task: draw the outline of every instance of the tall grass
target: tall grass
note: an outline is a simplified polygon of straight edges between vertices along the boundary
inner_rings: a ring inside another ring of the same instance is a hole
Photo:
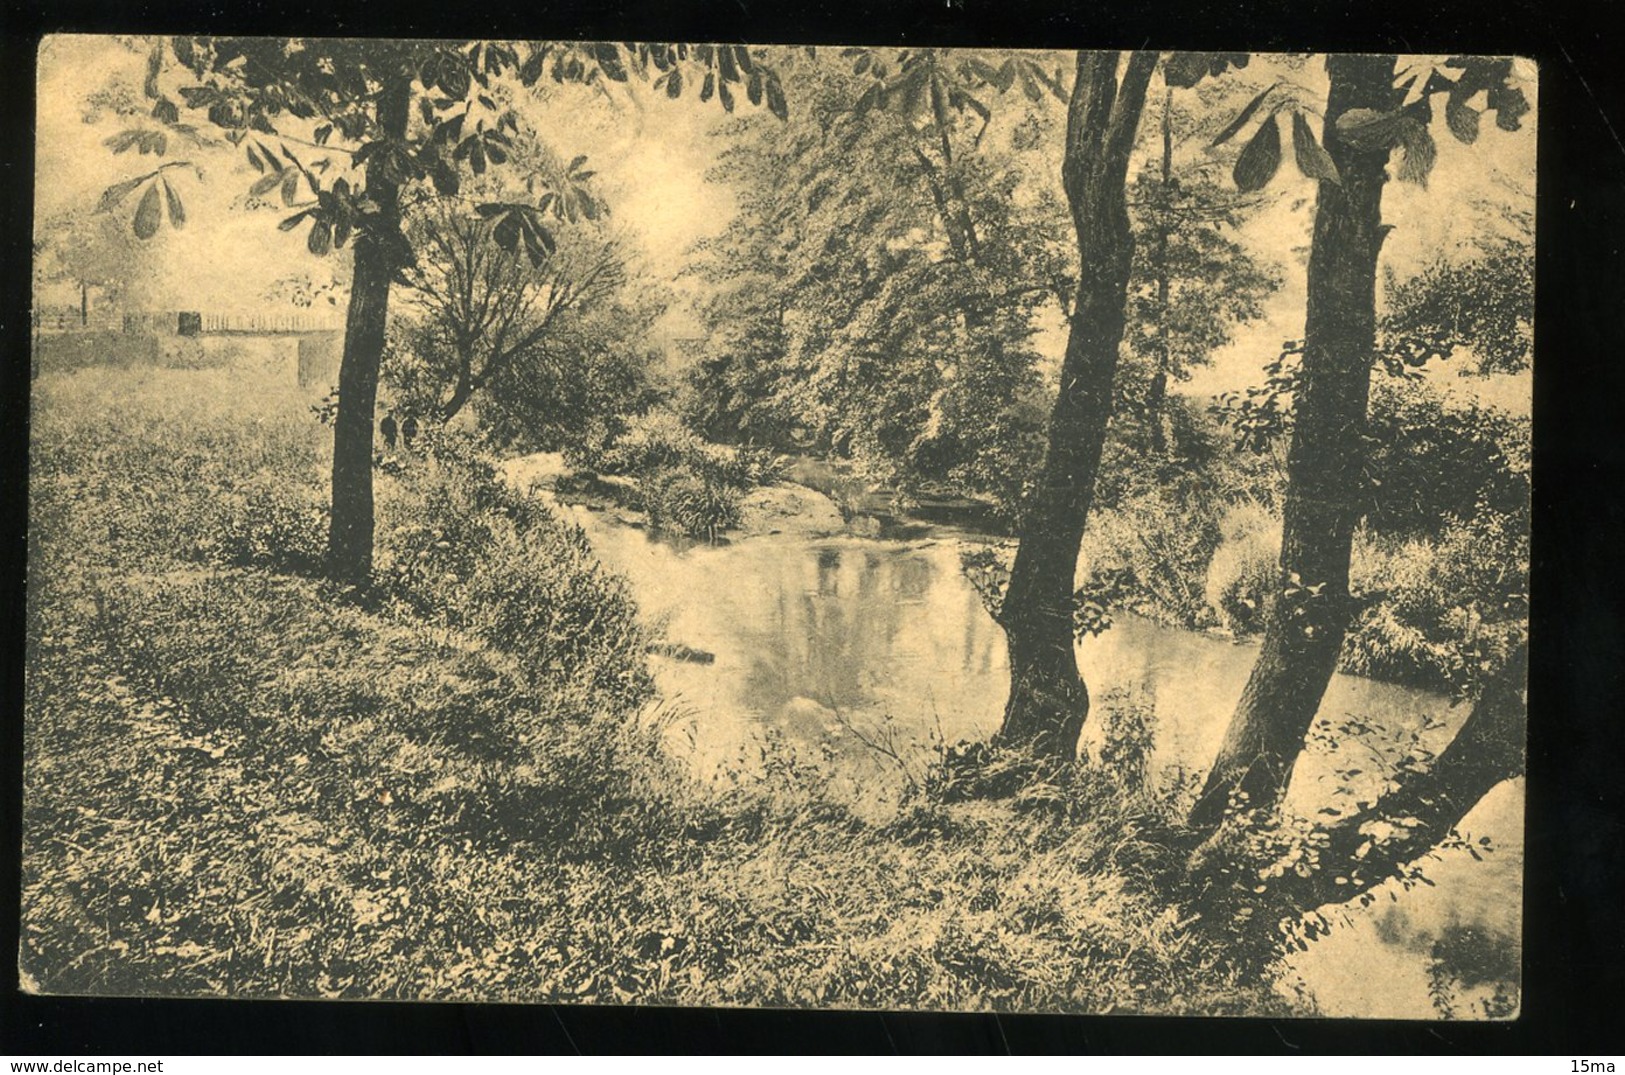
[[[1261,961],[1240,961],[1165,894],[1177,839],[1166,800],[1143,786],[1146,714],[1124,712],[1098,762],[1033,781],[1010,800],[949,802],[922,786],[896,818],[866,821],[833,797],[830,764],[769,748],[758,778],[720,787],[697,784],[664,756],[636,606],[622,581],[603,571],[580,532],[500,485],[489,462],[465,444],[442,442],[379,481],[378,580],[362,601],[335,592],[305,571],[322,504],[323,432],[298,399],[252,394],[209,373],[90,373],[42,378],[37,398],[26,728],[22,967],[29,987],[63,992],[1232,1013],[1285,1012]],[[206,540],[210,526],[251,540]]]

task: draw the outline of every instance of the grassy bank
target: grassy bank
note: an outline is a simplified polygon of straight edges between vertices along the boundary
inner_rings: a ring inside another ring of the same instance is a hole
[[[203,994],[1227,1013],[1285,1012],[1261,956],[1248,959],[1157,894],[1176,838],[1166,801],[1137,785],[1133,761],[1079,771],[1000,803],[964,802],[924,789],[896,820],[865,822],[829,796],[819,761],[771,753],[759,779],[726,788],[696,785],[658,749],[662,709],[644,665],[646,634],[626,584],[602,569],[579,531],[508,491],[474,447],[451,441],[379,469],[378,583],[368,595],[336,592],[312,572],[324,533],[325,430],[300,400],[204,371],[84,371],[38,381],[34,432],[26,743],[23,967],[30,987],[53,992]]]
[[[1354,610],[1340,661],[1341,671],[1430,690],[1461,693],[1485,667],[1502,662],[1528,630],[1529,421],[1492,406],[1458,400],[1426,384],[1380,377],[1372,390],[1372,456],[1363,472],[1362,522],[1354,541],[1349,571]],[[1111,445],[1082,547],[1082,561],[1099,578],[1109,580],[1117,603],[1166,624],[1187,629],[1219,629],[1242,638],[1260,633],[1279,585],[1282,477],[1268,458],[1234,446],[1206,417],[1184,412],[1179,456],[1151,465],[1119,443]],[[1285,443],[1275,446],[1284,462]]]

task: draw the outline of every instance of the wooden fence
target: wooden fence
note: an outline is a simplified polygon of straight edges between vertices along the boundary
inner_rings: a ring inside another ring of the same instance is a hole
[[[59,307],[32,311],[32,326],[38,333],[55,334],[74,332],[113,332],[126,331],[122,317],[116,310],[94,309],[83,315],[78,307]]]
[[[338,320],[294,312],[234,314],[184,311],[146,311],[124,312],[109,308],[91,309],[85,317],[78,308],[60,307],[33,310],[31,321],[36,333],[51,334],[82,332],[120,332],[128,334],[183,335],[209,334],[291,335],[340,331],[344,325]]]
[[[200,315],[200,326],[203,333],[274,334],[291,334],[336,331],[343,327],[341,322],[300,313],[282,313],[222,314],[205,312]]]

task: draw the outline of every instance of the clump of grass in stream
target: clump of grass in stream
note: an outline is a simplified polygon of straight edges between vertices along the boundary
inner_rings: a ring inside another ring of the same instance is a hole
[[[630,477],[635,484],[622,488],[621,498],[628,507],[647,512],[653,526],[663,530],[714,541],[724,532],[740,525],[742,500],[753,489],[783,479],[784,461],[766,449],[720,445],[706,442],[676,415],[662,410],[629,419],[613,437],[606,432],[594,445],[573,452],[573,461],[591,470]]]
[[[1064,782],[1034,781],[1009,800],[950,802],[922,791],[887,822],[865,821],[831,796],[827,771],[783,748],[769,748],[761,778],[718,788],[697,784],[665,760],[635,604],[623,581],[603,571],[578,531],[502,488],[488,462],[464,444],[442,443],[396,476],[380,474],[378,581],[365,600],[347,599],[309,575],[306,526],[273,527],[245,546],[195,541],[225,493],[251,485],[318,525],[324,466],[320,429],[298,399],[262,397],[242,414],[204,408],[211,372],[85,373],[41,378],[35,428],[26,728],[22,967],[29,987],[60,992],[1024,1009],[1258,1013],[1283,1007],[1257,968],[1238,966],[1159,891],[1170,843],[1164,807],[1118,764],[1080,767]],[[244,509],[253,526],[275,513]]]

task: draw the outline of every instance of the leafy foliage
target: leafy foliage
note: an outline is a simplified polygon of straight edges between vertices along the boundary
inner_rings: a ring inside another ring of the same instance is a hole
[[[1381,328],[1389,351],[1448,358],[1461,349],[1472,355],[1479,373],[1513,373],[1528,367],[1531,353],[1534,300],[1533,253],[1526,237],[1516,235],[1496,238],[1460,256],[1440,255],[1408,281],[1389,280]]]
[[[621,382],[631,373],[629,358],[603,358],[610,348],[637,351],[653,313],[631,309],[625,258],[601,222],[605,208],[588,185],[592,175],[581,156],[564,165],[528,135],[511,143],[516,165],[506,177],[471,178],[456,194],[423,194],[407,210],[407,234],[420,256],[404,274],[404,325],[397,327],[389,374],[405,409],[437,421],[450,421],[478,394],[517,420],[516,407],[540,418],[571,390],[592,384],[592,367],[600,363],[614,367]],[[541,188],[540,205],[557,210],[560,221],[550,226],[535,221],[537,213],[511,198]],[[527,398],[527,391],[551,387],[548,395]],[[556,428],[566,417],[560,414],[549,423]]]
[[[439,42],[207,37],[175,37],[152,43],[143,92],[152,103],[151,126],[125,129],[106,140],[110,150],[163,156],[175,138],[199,146],[212,142],[195,125],[181,121],[181,108],[200,114],[232,145],[239,146],[259,176],[248,190],[253,199],[277,190],[285,206],[299,209],[280,224],[285,230],[310,222],[309,249],[317,256],[341,246],[358,230],[376,230],[404,267],[414,261],[390,214],[366,194],[366,176],[399,186],[422,181],[444,196],[458,193],[462,171],[477,177],[509,160],[519,128],[518,113],[498,105],[502,86],[535,87],[546,71],[556,83],[626,82],[631,75],[653,76],[672,98],[679,95],[683,68],[705,72],[704,101],[718,85],[724,108],[734,110],[730,85],[743,85],[750,100],[784,116],[786,108],[778,73],[741,46],[586,43],[539,43],[522,58],[519,46],[503,42]],[[550,254],[549,218],[573,221],[596,211],[567,185],[528,203],[488,204],[482,210],[497,244],[511,253],[522,249],[536,266]],[[162,169],[109,187],[102,208],[111,209],[142,184],[151,181],[133,220],[137,234],[148,239],[159,227],[157,190],[162,189],[173,227],[185,221],[180,195],[158,175]],[[384,87],[414,89],[419,122],[404,139],[385,129],[376,104]],[[335,151],[307,164],[290,149],[290,141]],[[198,81],[172,86],[171,65]],[[335,168],[344,173],[329,181],[324,174]]]
[[[35,230],[34,253],[35,300],[37,307],[51,291],[66,288],[82,289],[79,297],[92,311],[101,306],[139,308],[150,303],[153,290],[155,249],[135,236],[129,226],[109,214],[77,208],[39,221]]]
[[[1370,526],[1387,535],[1437,534],[1449,518],[1469,518],[1481,505],[1508,519],[1527,518],[1529,495],[1529,422],[1490,406],[1451,400],[1418,378],[1408,365],[1399,364],[1400,375],[1378,376],[1373,383],[1366,433],[1369,450],[1360,507]],[[1300,345],[1291,341],[1281,356],[1266,366],[1263,386],[1222,394],[1211,409],[1244,450],[1259,453],[1275,448],[1292,427],[1294,393],[1298,385]]]
[[[1012,504],[1036,455],[1042,412],[1035,354],[1030,345],[1033,313],[1054,290],[1054,199],[1034,201],[1014,160],[963,152],[975,136],[944,99],[944,125],[916,131],[913,111],[861,110],[855,100],[882,93],[871,63],[862,75],[820,69],[799,80],[806,105],[783,130],[752,120],[741,126],[713,176],[737,189],[741,211],[721,238],[702,245],[698,272],[715,290],[703,313],[708,339],[684,407],[697,427],[716,437],[830,452],[865,462],[878,477],[905,486],[927,481],[997,495]],[[935,60],[911,58],[908,77],[926,91]]]
[[[1279,270],[1253,256],[1242,243],[1237,230],[1260,201],[1232,193],[1211,177],[1212,160],[1193,161],[1175,153],[1175,144],[1189,139],[1198,120],[1169,93],[1163,107],[1161,148],[1134,179],[1129,195],[1134,224],[1134,261],[1130,279],[1125,338],[1127,350],[1117,375],[1118,421],[1134,421],[1149,431],[1151,448],[1165,451],[1168,384],[1189,379],[1192,370],[1208,363],[1214,351],[1232,340],[1236,327],[1262,316],[1264,300],[1280,286]],[[1242,110],[1243,117],[1263,98],[1261,94]]]
[[[1414,538],[1403,542],[1377,542],[1362,558],[1357,579],[1365,609],[1355,618],[1342,654],[1342,667],[1358,674],[1424,685],[1465,697],[1506,664],[1507,658],[1527,638],[1529,550],[1527,524],[1486,509],[1464,519],[1450,519],[1437,539]]]
[[[780,460],[768,449],[709,444],[688,428],[676,414],[657,409],[628,420],[605,444],[578,453],[578,460],[595,471],[632,477],[634,485],[621,496],[629,507],[647,512],[653,526],[675,533],[716,541],[722,533],[738,525],[742,498],[750,490],[782,478]]]
[[[1530,503],[1530,421],[1488,405],[1450,398],[1424,384],[1380,377],[1374,385],[1367,430],[1372,444],[1365,511],[1368,525],[1381,534],[1438,536],[1449,519],[1470,519],[1483,508],[1504,519],[1527,523]]]
[[[1446,127],[1457,140],[1469,144],[1477,140],[1481,111],[1470,103],[1483,93],[1487,109],[1496,113],[1496,126],[1505,131],[1517,131],[1529,107],[1510,58],[1454,56],[1429,69],[1425,80],[1416,72],[1394,86],[1392,109],[1352,108],[1336,118],[1336,135],[1359,149],[1400,149],[1396,178],[1425,187],[1438,153],[1429,125],[1434,117],[1433,98],[1445,94]],[[1304,177],[1334,183],[1342,182],[1335,164],[1304,115],[1306,107],[1289,88],[1277,82],[1248,102],[1212,141],[1214,148],[1238,136],[1267,100],[1275,103],[1249,137],[1233,163],[1232,178],[1237,190],[1251,192],[1263,189],[1277,173],[1283,157],[1279,118],[1282,111],[1289,112],[1294,161]]]
[[[1258,192],[1267,186],[1278,170],[1283,156],[1279,119],[1283,111],[1289,113],[1294,162],[1301,174],[1308,178],[1340,183],[1341,179],[1335,164],[1304,117],[1304,107],[1294,92],[1295,87],[1284,87],[1282,82],[1276,81],[1253,97],[1209,143],[1211,150],[1229,141],[1242,131],[1267,101],[1274,101],[1271,109],[1240,151],[1232,167],[1232,179],[1236,189],[1244,193]]]

